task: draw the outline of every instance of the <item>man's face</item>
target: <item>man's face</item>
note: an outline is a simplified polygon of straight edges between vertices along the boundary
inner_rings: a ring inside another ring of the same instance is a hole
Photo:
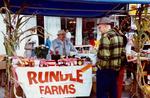
[[[62,33],[58,35],[59,39],[63,41],[64,39],[65,41],[66,35],[65,33],[64,33]]]
[[[101,33],[105,33],[106,25],[107,24],[100,24],[99,23],[98,28]]]

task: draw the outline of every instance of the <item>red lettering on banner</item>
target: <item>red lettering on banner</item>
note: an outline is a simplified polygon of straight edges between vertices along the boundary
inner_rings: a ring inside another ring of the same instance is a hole
[[[56,86],[51,86],[51,87],[53,94],[60,94],[57,92],[59,92],[58,89],[60,89]],[[55,93],[55,92],[56,92],[57,93]]]
[[[44,86],[39,86],[40,90],[40,93],[43,94],[44,94]]]
[[[59,86],[59,93],[66,94],[68,94],[68,89],[67,85],[63,85],[65,86]]]
[[[69,78],[69,74],[64,75],[60,73],[60,81],[67,81]]]
[[[49,71],[49,78],[51,79],[49,79],[51,83],[53,80],[57,82],[58,80],[59,82],[59,77],[60,71],[56,71],[56,72],[51,71],[50,73]]]
[[[75,79],[72,74],[69,74],[70,78],[70,81],[76,81],[76,77]]]
[[[46,86],[45,89],[45,93],[43,94],[52,94],[51,90],[50,90],[49,86]]]
[[[39,83],[43,83],[54,82],[65,81],[70,80],[68,81],[73,81],[81,83],[83,83],[82,75],[82,71],[80,70],[76,70],[76,75],[71,74],[73,73],[62,74],[62,72],[60,71],[53,71],[47,72],[49,71],[43,72],[37,72],[31,71],[27,72],[28,80],[30,85]]]
[[[71,94],[75,94],[76,91],[74,87],[74,84],[70,84],[69,87],[70,91],[68,92]]]
[[[36,85],[38,83],[37,79],[36,81],[37,73],[33,71],[29,71],[27,74],[29,82],[30,85],[33,84],[33,81]]]
[[[77,70],[77,82],[82,83],[83,83],[83,79],[81,79],[82,77],[82,71],[81,70]]]
[[[40,83],[43,83],[48,82],[48,73],[50,72],[45,72],[45,76],[43,75],[44,73],[43,72],[39,72],[38,79]],[[43,76],[45,77],[42,77]],[[44,79],[43,80],[43,78],[44,78]]]
[[[49,95],[54,94],[75,94],[76,91],[75,88],[74,84],[69,84],[71,85],[65,85],[53,86],[55,85],[51,86],[39,86],[40,90],[41,95],[42,94],[46,94],[44,95],[51,94]]]

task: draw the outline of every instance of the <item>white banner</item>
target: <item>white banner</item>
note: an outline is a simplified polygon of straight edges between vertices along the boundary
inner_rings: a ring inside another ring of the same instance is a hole
[[[58,98],[69,97],[90,96],[92,85],[92,68],[88,65],[84,66],[66,66],[58,67],[60,66],[42,67],[17,67],[16,70],[18,80],[21,84],[21,86],[26,96],[26,98]]]

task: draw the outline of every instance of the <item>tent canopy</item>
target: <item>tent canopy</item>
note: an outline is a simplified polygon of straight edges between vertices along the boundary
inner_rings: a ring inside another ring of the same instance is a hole
[[[9,0],[10,2],[10,9],[14,12],[18,10],[21,6],[24,6],[25,8],[22,12],[22,14],[36,14],[43,15],[48,16],[46,15],[53,16],[63,16],[80,17],[99,17],[106,16],[113,13],[125,13],[125,10],[126,4],[131,3],[150,3],[150,0]],[[4,1],[0,0],[0,6],[3,6],[3,2]],[[121,8],[125,7],[124,8],[124,9]]]

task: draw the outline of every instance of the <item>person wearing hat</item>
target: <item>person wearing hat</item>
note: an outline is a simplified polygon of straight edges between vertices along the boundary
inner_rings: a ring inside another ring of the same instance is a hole
[[[24,48],[25,49],[24,56],[28,58],[35,57],[36,55],[35,54],[35,50],[34,52],[35,48],[36,47],[37,47],[39,43],[38,42],[38,36],[35,30],[31,30],[30,32],[31,34],[29,35],[31,35],[26,42]]]
[[[117,83],[118,71],[120,70],[121,64],[121,56],[124,50],[123,42],[123,38],[116,32],[111,27],[112,22],[110,18],[106,17],[104,17],[100,19],[98,25],[98,29],[100,30],[101,34],[100,44],[98,49],[97,56],[97,60],[96,64],[97,68],[98,68],[96,73],[97,85],[97,98],[117,98]]]
[[[57,38],[56,39],[52,41],[52,46],[54,53],[54,54],[58,54],[62,56],[69,56],[71,51],[76,52],[78,51],[74,48],[74,47],[70,40],[66,38],[66,32],[64,30],[60,30],[59,32],[58,30]]]

